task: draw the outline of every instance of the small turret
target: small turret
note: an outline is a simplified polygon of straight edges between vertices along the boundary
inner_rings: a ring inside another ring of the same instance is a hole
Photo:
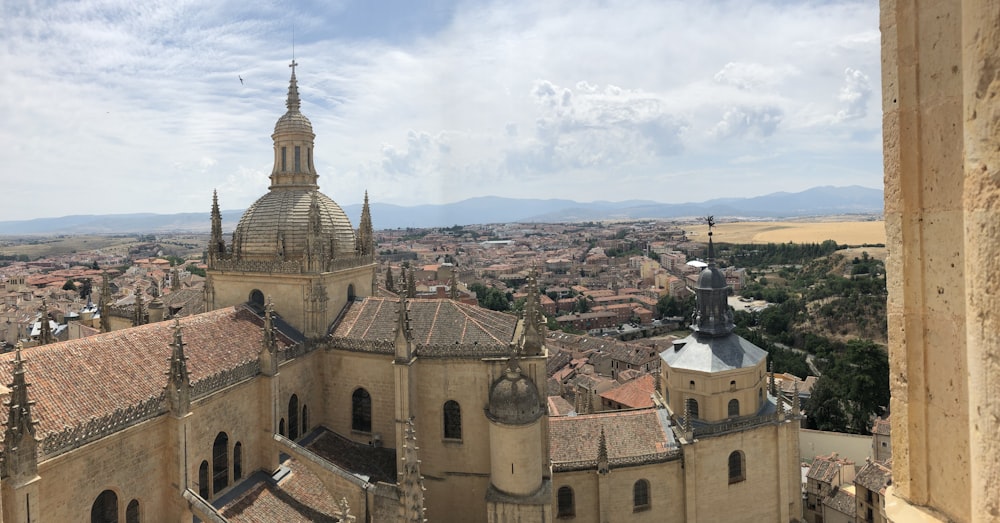
[[[13,367],[9,398],[4,404],[8,409],[8,416],[4,434],[3,463],[2,476],[6,478],[15,477],[23,480],[37,475],[37,455],[36,422],[32,419],[31,408],[35,403],[28,398],[27,389],[30,385],[25,378],[24,361],[21,356],[22,346],[19,342],[15,349],[15,356],[11,363]]]
[[[356,250],[359,255],[372,255],[375,251],[375,240],[369,205],[368,195],[367,190],[365,193],[363,207],[356,239]]]
[[[40,315],[39,320],[40,331],[38,339],[38,345],[45,345],[53,343],[55,340],[52,333],[46,300],[44,297],[38,310]]]
[[[395,332],[395,360],[399,363],[408,363],[413,359],[414,353],[414,349],[412,339],[412,333],[406,296],[401,296],[398,305],[398,311],[397,322]]]
[[[187,358],[184,353],[185,344],[182,339],[182,334],[179,320],[175,320],[174,329],[174,340],[171,346],[173,351],[168,359],[170,364],[169,369],[166,373],[168,377],[165,396],[168,409],[174,416],[180,417],[190,412],[190,382],[186,364]]]

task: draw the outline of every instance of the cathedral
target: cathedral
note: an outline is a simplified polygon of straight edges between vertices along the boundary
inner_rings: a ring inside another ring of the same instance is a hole
[[[697,280],[698,307],[691,335],[661,354],[652,408],[563,416],[549,415],[545,387],[548,350],[536,283],[531,277],[523,315],[516,317],[449,299],[407,299],[379,287],[373,227],[367,197],[357,230],[336,202],[319,191],[312,124],[301,112],[294,60],[284,113],[276,122],[270,189],[246,210],[229,239],[223,237],[218,195],[213,195],[204,313],[6,353],[0,371],[5,416],[0,483],[2,522],[286,522],[301,521],[398,522],[716,522],[792,522],[801,518],[797,399],[767,386],[766,352],[734,334],[725,277],[711,260]]]

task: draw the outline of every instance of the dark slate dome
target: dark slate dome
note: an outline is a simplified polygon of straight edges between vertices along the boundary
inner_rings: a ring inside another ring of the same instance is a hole
[[[718,268],[713,265],[711,265],[700,272],[698,279],[698,289],[722,289],[727,287],[725,276]]]
[[[495,421],[510,425],[525,425],[533,422],[542,416],[543,412],[537,388],[531,379],[521,373],[516,366],[506,368],[504,375],[495,381],[490,388],[488,414],[489,418]]]

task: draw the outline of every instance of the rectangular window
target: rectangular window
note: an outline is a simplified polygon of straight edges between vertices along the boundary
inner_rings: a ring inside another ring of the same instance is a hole
[[[282,147],[281,150],[281,168],[282,172],[287,170],[286,163],[286,147]]]
[[[307,148],[307,166],[310,171],[312,170],[312,169],[311,148]]]
[[[294,151],[294,172],[301,172],[300,163],[300,146],[295,146]]]

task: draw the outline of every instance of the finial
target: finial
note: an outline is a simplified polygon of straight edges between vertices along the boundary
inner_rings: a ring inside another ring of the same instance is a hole
[[[714,247],[712,238],[713,234],[712,229],[715,225],[714,215],[710,215],[705,218],[708,225],[709,247],[708,256],[709,264],[714,263]]]
[[[609,471],[609,461],[606,437],[603,425],[601,428],[598,445],[598,474],[607,474]]]
[[[298,64],[293,58],[289,66],[292,70],[289,85],[286,106],[289,112],[299,112],[300,106],[300,100],[297,85],[297,81],[295,73],[295,69]]]

